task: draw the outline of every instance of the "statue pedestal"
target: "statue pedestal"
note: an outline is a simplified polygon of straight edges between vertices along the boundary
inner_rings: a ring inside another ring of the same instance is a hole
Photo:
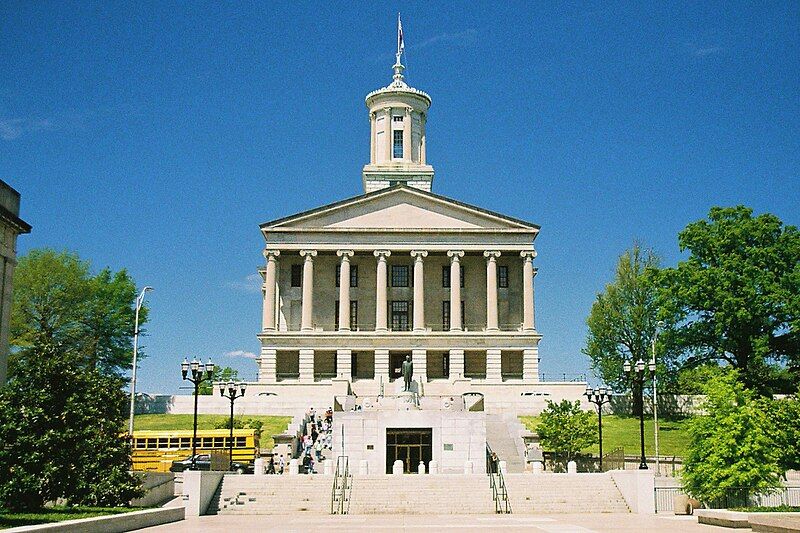
[[[419,409],[419,406],[417,402],[417,398],[416,392],[402,391],[397,393],[396,397],[397,399],[397,408],[400,410],[406,410]]]

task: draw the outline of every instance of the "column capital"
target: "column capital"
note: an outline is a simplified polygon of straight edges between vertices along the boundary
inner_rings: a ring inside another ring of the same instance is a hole
[[[423,250],[412,250],[410,253],[411,256],[416,258],[417,261],[422,261],[424,257],[428,257],[428,252]]]
[[[387,250],[375,250],[372,254],[380,260],[382,259],[384,260],[390,256],[391,256],[391,251]]]
[[[298,253],[302,256],[308,261],[312,261],[314,257],[318,255],[318,252],[315,250],[302,250]]]
[[[490,261],[494,261],[495,260],[502,255],[500,251],[484,251],[483,255]]]
[[[451,250],[447,252],[448,257],[450,257],[452,262],[457,262],[465,255],[464,251],[460,250]]]
[[[369,114],[370,119],[373,120],[374,120],[377,114],[376,112],[372,111]]]
[[[520,256],[526,260],[527,261],[532,261],[538,255],[536,251],[534,250],[525,250],[520,252]]]
[[[275,260],[279,256],[281,252],[278,250],[264,250],[263,253],[264,257],[268,260]]]
[[[409,106],[406,106],[404,110],[406,115],[411,115],[413,108]]]
[[[336,255],[337,253],[337,256],[341,257],[342,261],[348,261],[350,257],[354,257],[354,251],[352,250],[337,250]]]

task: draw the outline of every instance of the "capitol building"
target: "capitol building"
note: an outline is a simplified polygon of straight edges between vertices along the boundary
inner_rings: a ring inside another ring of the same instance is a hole
[[[385,396],[398,390],[401,363],[409,356],[413,362],[415,391],[421,396],[482,395],[487,412],[516,414],[538,413],[547,399],[580,398],[586,382],[544,382],[539,379],[540,356],[535,304],[536,250],[534,244],[541,228],[536,224],[438,195],[433,191],[434,169],[428,160],[426,127],[432,97],[406,83],[399,53],[391,83],[366,95],[369,124],[370,159],[361,172],[364,194],[260,224],[264,239],[263,304],[257,386],[271,393],[265,400],[273,412],[292,412],[306,405],[332,405],[337,397]]]

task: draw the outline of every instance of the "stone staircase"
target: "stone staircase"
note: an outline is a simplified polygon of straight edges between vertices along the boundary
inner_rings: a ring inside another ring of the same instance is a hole
[[[515,417],[505,417],[499,414],[486,414],[486,426],[487,442],[501,461],[506,461],[508,473],[523,473],[525,468],[524,445],[519,433],[525,429]]]
[[[453,474],[421,475],[410,474],[401,476],[383,475],[354,477],[350,505],[350,514],[493,514],[495,510],[488,476],[482,474],[466,475]]]
[[[629,513],[629,509],[614,481],[608,473],[572,474],[509,474],[504,476],[513,513],[518,514],[562,513]]]
[[[330,513],[331,495],[333,477],[318,475],[270,475],[262,476],[226,474],[209,506],[209,513],[250,515],[267,514],[292,514],[300,512],[310,512],[316,515]]]

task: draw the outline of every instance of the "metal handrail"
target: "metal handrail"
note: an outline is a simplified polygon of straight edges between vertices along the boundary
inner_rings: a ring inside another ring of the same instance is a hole
[[[511,514],[512,512],[508,495],[508,491],[504,479],[503,474],[499,466],[499,461],[495,461],[492,457],[493,453],[487,442],[486,449],[487,473],[489,475],[495,509],[496,514]]]
[[[349,460],[348,456],[338,456],[337,460],[332,489],[331,498],[331,509],[330,514],[348,514],[349,510],[350,496],[352,489],[352,477],[349,472]]]

